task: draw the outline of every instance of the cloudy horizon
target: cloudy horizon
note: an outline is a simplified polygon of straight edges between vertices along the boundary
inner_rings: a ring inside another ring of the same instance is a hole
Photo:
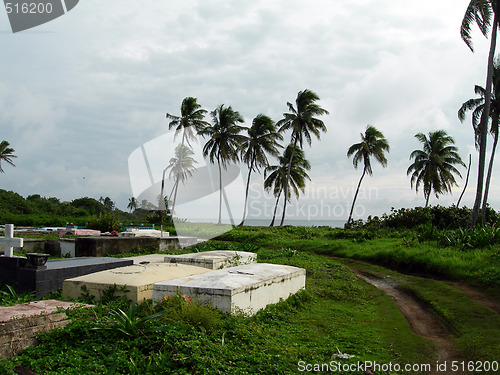
[[[277,122],[287,110],[286,102],[294,102],[299,90],[310,89],[319,95],[321,106],[331,114],[322,118],[329,131],[303,148],[312,168],[305,196],[291,205],[296,212],[300,204],[313,209],[326,205],[348,207],[363,169],[356,170],[346,155],[348,147],[357,142],[369,123],[385,134],[391,148],[386,169],[373,161],[374,176],[365,178],[362,186],[364,194],[356,202],[361,208],[355,218],[389,213],[391,208],[424,206],[423,191],[412,189],[406,171],[410,164],[409,153],[421,146],[413,135],[442,129],[454,138],[464,163],[472,153],[470,181],[461,204],[472,207],[475,195],[477,160],[470,115],[461,125],[457,117],[458,108],[467,100],[475,97],[474,84],[484,86],[489,42],[474,28],[475,53],[471,52],[460,38],[459,27],[469,1],[390,2],[386,0],[358,0],[337,4],[324,0],[307,1],[246,1],[232,2],[227,0],[170,2],[85,0],[62,17],[33,29],[12,34],[6,12],[1,15],[0,28],[4,54],[0,84],[1,140],[7,140],[15,150],[15,168],[3,163],[2,188],[26,196],[34,194],[68,200],[84,197],[109,196],[123,211],[134,193],[129,172],[129,157],[141,146],[168,133],[166,113],[179,114],[182,100],[191,95],[209,112],[220,104],[230,105],[244,117],[246,127],[258,113],[264,113]],[[430,205],[456,203],[464,185],[466,169],[460,168],[463,177],[450,195],[430,198]],[[496,164],[490,190],[490,205],[500,210],[500,189]],[[255,174],[252,178],[254,201],[267,201],[270,197],[258,196],[263,177]],[[334,215],[337,220],[347,219],[348,213],[340,210]]]

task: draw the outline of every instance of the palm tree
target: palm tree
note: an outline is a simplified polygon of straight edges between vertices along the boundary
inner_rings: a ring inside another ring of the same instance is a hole
[[[353,164],[356,169],[361,161],[363,162],[363,172],[359,181],[352,205],[347,223],[351,222],[354,207],[362,181],[367,172],[371,177],[373,174],[370,157],[373,156],[385,168],[387,164],[387,160],[384,153],[389,151],[390,148],[388,142],[384,136],[379,130],[369,124],[366,128],[365,133],[360,134],[362,142],[354,144],[348,149],[347,156],[350,157],[354,155],[353,160]]]
[[[270,166],[266,167],[265,172],[265,176],[264,187],[266,191],[272,190],[276,199],[276,203],[274,209],[273,218],[270,226],[274,225],[275,218],[279,200],[283,192],[287,192],[283,195],[286,197],[285,202],[291,200],[291,193],[290,188],[298,199],[301,191],[303,194],[305,187],[306,179],[311,180],[307,173],[311,168],[310,164],[305,158],[304,151],[290,144],[285,150],[283,155],[278,158],[278,165]],[[292,166],[289,172],[289,179],[287,176],[290,164]],[[290,185],[286,189],[286,184]]]
[[[131,197],[130,199],[129,197],[129,202],[127,206],[130,212],[135,211],[138,207],[138,203],[135,197]]]
[[[184,184],[188,177],[192,176],[193,171],[197,168],[193,165],[198,163],[193,157],[194,153],[191,148],[185,145],[180,144],[176,147],[174,152],[175,156],[170,159],[169,164],[165,169],[165,171],[170,169],[169,178],[174,179],[174,184],[171,192],[168,199],[170,201],[173,193],[173,198],[171,210],[173,212],[175,206],[177,195],[177,191],[180,181]],[[160,199],[164,198],[160,194]]]
[[[291,130],[291,144],[293,145],[292,152],[286,174],[286,182],[284,187],[285,191],[285,196],[288,196],[288,191],[290,175],[292,167],[293,154],[298,145],[302,150],[304,138],[310,146],[311,144],[311,133],[320,140],[320,133],[328,131],[325,124],[315,116],[325,115],[329,112],[322,108],[316,103],[319,99],[318,95],[307,89],[299,92],[295,102],[295,108],[291,102],[286,102],[290,112],[283,114],[284,118],[277,123],[280,132]],[[280,225],[283,225],[285,217],[287,200],[285,198],[284,208]]]
[[[410,155],[410,160],[414,158],[414,162],[408,167],[407,175],[411,175],[411,186],[415,185],[417,193],[420,185],[423,184],[424,196],[426,200],[426,207],[428,206],[429,198],[433,191],[437,199],[439,194],[451,193],[453,185],[457,185],[454,174],[461,176],[460,172],[453,166],[457,164],[465,166],[458,153],[458,149],[454,144],[454,139],[443,130],[439,130],[434,132],[429,132],[428,138],[424,133],[419,133],[414,136],[423,144],[423,149],[414,150]]]
[[[462,38],[469,48],[473,51],[471,29],[471,25],[475,23],[477,24],[482,34],[487,37],[493,15],[493,25],[491,33],[490,49],[489,51],[485,95],[484,106],[484,110],[482,111],[479,129],[479,152],[478,175],[475,200],[468,228],[476,225],[483,196],[484,173],[486,156],[487,132],[488,119],[490,111],[491,94],[493,81],[493,70],[498,24],[498,15],[500,15],[500,1],[494,0],[471,0],[462,21],[460,32]]]
[[[209,138],[203,149],[204,156],[209,156],[210,162],[214,164],[217,160],[219,171],[220,199],[218,224],[222,223],[221,215],[222,211],[222,197],[223,193],[222,178],[222,168],[226,169],[228,164],[239,160],[239,154],[241,149],[241,145],[244,140],[243,136],[239,134],[244,128],[236,124],[245,122],[243,118],[238,112],[233,110],[231,106],[225,108],[222,103],[211,113],[213,125],[210,125],[200,130],[198,134],[202,136],[208,136]]]
[[[171,120],[169,124],[169,129],[175,128],[175,137],[182,133],[182,138],[180,151],[182,152],[176,155],[177,160],[181,163],[184,159],[182,153],[190,148],[184,146],[186,142],[190,147],[190,140],[196,141],[196,134],[210,124],[203,120],[207,112],[204,108],[203,110],[195,97],[186,97],[181,104],[181,116],[175,116],[168,113],[166,115],[167,119]],[[164,209],[162,201],[164,197],[164,177],[167,167],[163,172],[160,196],[160,201],[159,206],[160,210]],[[174,186],[174,197],[177,197],[178,182],[181,178],[184,183],[184,178],[177,177]],[[184,169],[182,165],[178,165],[176,169],[181,172]],[[175,204],[175,199],[171,211],[173,212]]]
[[[5,173],[3,169],[2,168],[1,162],[4,161],[11,165],[15,167],[15,165],[12,159],[18,157],[12,153],[16,152],[13,148],[9,147],[9,142],[8,142],[4,140],[0,143],[0,173]]]
[[[249,169],[248,174],[245,196],[244,211],[240,227],[245,223],[246,213],[251,173],[254,171],[259,172],[262,167],[266,168],[269,164],[266,154],[278,157],[278,148],[282,147],[277,140],[282,140],[283,136],[276,131],[276,127],[272,119],[266,115],[260,114],[253,119],[251,127],[247,129],[248,134],[245,138],[242,144],[242,159],[247,165]]]
[[[181,116],[175,116],[168,113],[166,115],[167,119],[171,120],[169,124],[169,130],[175,127],[175,136],[179,135],[182,131],[182,145],[186,142],[190,145],[189,141],[192,140],[196,141],[196,134],[206,126],[211,125],[207,122],[203,120],[207,112],[206,110],[201,108],[201,105],[197,103],[197,98],[191,97],[187,97],[182,101],[181,108]]]
[[[486,213],[488,196],[496,148],[498,143],[499,131],[500,107],[500,64],[497,59],[494,63],[493,80],[489,116],[491,119],[491,123],[490,132],[494,139],[488,169],[482,205],[482,221],[484,222]],[[458,112],[458,116],[461,122],[465,121],[467,111],[472,111],[472,123],[474,130],[476,141],[476,148],[479,148],[480,138],[480,121],[485,105],[485,90],[482,86],[475,85],[475,93],[481,96],[478,98],[470,99],[464,103],[462,105]]]

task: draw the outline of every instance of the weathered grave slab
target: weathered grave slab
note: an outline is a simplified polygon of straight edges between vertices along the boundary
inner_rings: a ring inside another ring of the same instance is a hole
[[[209,270],[199,267],[178,264],[156,263],[151,263],[147,264],[139,264],[96,273],[80,277],[65,280],[63,286],[63,297],[77,299],[82,293],[82,288],[84,285],[86,292],[100,300],[105,290],[112,286],[116,285],[118,289],[124,287],[125,291],[118,291],[114,294],[118,296],[123,295],[133,302],[139,303],[146,299],[152,299],[153,285],[157,282],[181,277],[194,275],[209,272]]]
[[[164,259],[165,263],[175,263],[198,266],[214,270],[247,264],[256,263],[257,261],[257,253],[239,251],[217,250],[215,251],[211,251],[185,254],[175,255],[166,255]]]
[[[100,236],[101,232],[98,230],[87,229],[69,228],[64,228],[62,229],[58,229],[58,233],[59,237],[60,237],[67,234],[73,235],[84,236]]]
[[[305,288],[306,270],[301,268],[285,265],[258,263],[217,270],[207,273],[160,282],[155,284],[153,290],[153,301],[158,302],[166,295],[171,296],[177,294],[186,295],[203,304],[210,304],[226,313],[234,313],[240,311],[251,315],[271,304],[276,303]]]
[[[163,231],[162,233],[160,230],[152,229],[129,228],[128,228],[127,228],[125,232],[122,232],[117,235],[120,237],[157,237],[159,238],[164,237],[169,237],[169,232]]]
[[[18,305],[5,307],[0,307],[0,359],[8,359],[15,355],[21,350],[37,344],[36,336],[40,333],[44,332],[48,332],[55,328],[59,328],[63,327],[69,323],[65,312],[61,312],[61,308],[65,310],[71,308],[78,306],[90,306],[53,300],[45,300]]]
[[[36,291],[36,298],[42,297],[62,287],[64,279],[67,279],[114,268],[127,266],[133,264],[131,260],[111,258],[107,257],[91,258],[80,258],[53,260],[49,260],[44,266],[38,267],[32,267],[27,264],[26,258],[22,257],[6,257],[0,256],[0,282],[10,285],[19,293],[24,292],[32,292]]]
[[[136,256],[132,257],[122,258],[123,259],[127,259],[132,260],[134,264],[155,263],[164,263],[165,254],[148,254],[146,255]]]
[[[100,257],[119,254],[130,253],[137,249],[153,249],[159,252],[169,250],[174,250],[183,247],[195,245],[197,242],[196,238],[166,237],[159,238],[155,237],[83,237],[67,239],[61,239],[61,253],[77,257],[90,257],[88,256]]]

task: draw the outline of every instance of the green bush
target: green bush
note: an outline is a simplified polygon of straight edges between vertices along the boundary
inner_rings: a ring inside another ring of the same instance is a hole
[[[122,226],[117,220],[114,214],[110,212],[100,213],[97,215],[91,217],[88,224],[89,228],[102,231],[100,232],[107,232],[118,231],[122,230]]]

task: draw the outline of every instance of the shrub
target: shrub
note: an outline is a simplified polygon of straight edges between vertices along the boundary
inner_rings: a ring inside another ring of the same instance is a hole
[[[91,217],[88,224],[89,228],[102,231],[101,232],[122,231],[122,225],[117,220],[113,213],[107,212],[109,213],[101,213],[96,216]]]

